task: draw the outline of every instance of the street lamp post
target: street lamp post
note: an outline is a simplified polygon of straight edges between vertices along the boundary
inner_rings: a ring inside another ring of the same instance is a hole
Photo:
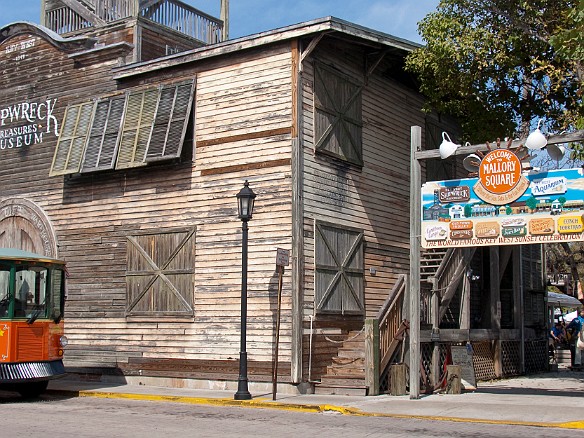
[[[241,297],[241,320],[240,343],[239,375],[238,382],[238,389],[234,396],[234,400],[250,400],[252,397],[248,389],[247,366],[246,337],[247,301],[247,271],[248,239],[248,222],[252,217],[254,202],[256,195],[249,187],[248,181],[246,180],[243,187],[237,195],[238,205],[238,216],[242,223],[242,274]]]

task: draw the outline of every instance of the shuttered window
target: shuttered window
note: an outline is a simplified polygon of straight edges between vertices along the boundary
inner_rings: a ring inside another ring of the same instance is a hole
[[[159,101],[151,137],[146,155],[147,162],[171,158],[176,158],[180,156],[187,128],[188,120],[191,109],[194,93],[193,94],[194,81],[189,81],[184,83],[176,85],[166,85],[162,87]]]
[[[542,257],[542,244],[534,244],[532,245],[521,245],[521,255],[522,265],[523,285],[526,289],[541,290],[545,289],[543,282]]]
[[[363,86],[354,82],[339,72],[323,64],[316,62],[314,76],[314,107],[315,150],[320,153],[327,154],[359,166],[363,166],[362,149],[362,92]]]
[[[135,92],[131,92],[128,96],[126,106],[126,112],[123,123],[118,156],[116,164],[116,169],[123,169],[147,165],[144,161],[146,149],[149,142],[158,101],[160,89],[156,88]]]
[[[316,221],[315,228],[315,265],[316,270],[315,285],[315,305],[317,313],[350,314],[364,315],[364,272],[363,231]]]
[[[87,172],[111,169],[114,167],[121,123],[125,105],[125,95],[119,95],[114,97],[99,100],[96,104],[94,117],[86,148],[81,172]]]
[[[49,176],[55,176],[79,172],[92,119],[95,103],[93,101],[75,105],[69,106],[66,110],[52,164],[49,174]]]
[[[150,162],[172,159],[180,157],[190,117],[194,95],[195,81],[191,80],[184,82],[164,85],[99,99],[91,102],[69,106],[66,110],[59,139],[49,174],[51,176],[111,169],[124,169],[145,166]]]
[[[193,316],[194,309],[195,229],[182,229],[162,233],[138,235],[128,237],[126,283],[127,281],[127,316]]]

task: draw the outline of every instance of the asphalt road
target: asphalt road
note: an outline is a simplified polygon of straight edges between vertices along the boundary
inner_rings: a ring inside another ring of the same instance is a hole
[[[547,428],[424,420],[350,416],[337,413],[313,413],[242,407],[194,405],[168,402],[75,397],[71,398],[45,395],[38,400],[24,401],[14,394],[0,392],[0,402],[2,413],[0,436],[12,438],[50,436],[85,438],[122,437],[126,438],[187,437],[316,437],[320,438],[359,437],[490,437],[549,437],[554,435],[576,437],[584,436],[584,430],[559,431]]]

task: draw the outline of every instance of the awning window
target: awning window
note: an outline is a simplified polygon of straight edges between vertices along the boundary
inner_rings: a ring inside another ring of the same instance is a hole
[[[125,95],[120,95],[111,98],[99,100],[96,105],[93,121],[86,148],[81,172],[87,172],[110,169],[114,167],[117,150],[118,138],[125,105]]]
[[[79,171],[83,156],[88,133],[90,128],[95,105],[93,101],[70,106],[66,110],[60,134],[54,156],[49,176],[54,176],[80,172]]]
[[[188,116],[190,114],[194,92],[192,92],[193,84],[191,81],[174,86],[163,86],[161,92],[158,107],[150,141],[146,156],[146,161],[149,162],[163,159],[179,157],[181,153],[187,127]]]
[[[145,166],[150,162],[180,157],[191,110],[195,84],[194,80],[184,82],[153,87],[84,103],[70,106],[66,109],[65,116],[50,172],[50,176],[89,172],[110,169],[124,169]]]

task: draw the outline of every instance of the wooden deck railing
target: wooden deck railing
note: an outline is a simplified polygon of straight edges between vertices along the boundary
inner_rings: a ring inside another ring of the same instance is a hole
[[[388,364],[399,342],[395,337],[399,330],[404,320],[402,312],[402,306],[406,288],[407,275],[400,275],[388,298],[378,313],[377,318],[379,322],[379,336],[380,358],[380,371],[382,372]]]
[[[92,26],[92,24],[74,11],[66,7],[62,7],[47,12],[45,15],[45,19],[44,26],[59,34],[63,34],[72,32]]]
[[[182,33],[207,44],[214,44],[222,41],[223,22],[178,0],[86,0],[80,3],[74,10],[67,7],[60,7],[46,11],[44,25],[50,29],[60,34],[72,32],[93,26],[102,22],[110,22],[130,17],[140,17]]]
[[[191,37],[209,44],[221,42],[222,36],[223,22],[177,0],[161,0],[149,6],[141,9],[140,16],[157,23],[178,31]]]

